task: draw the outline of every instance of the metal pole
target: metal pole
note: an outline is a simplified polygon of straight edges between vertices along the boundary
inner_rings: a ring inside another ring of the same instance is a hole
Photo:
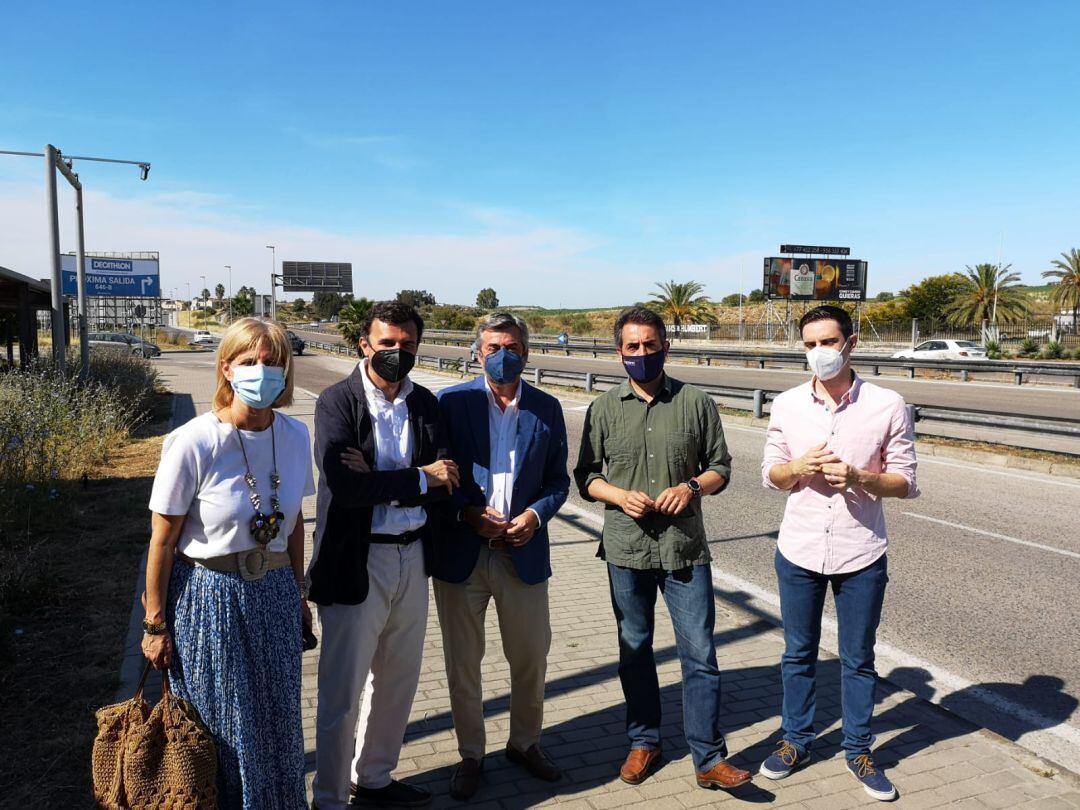
[[[59,228],[56,179],[56,148],[48,143],[44,151],[46,167],[46,191],[49,227],[49,250],[52,268],[51,279],[52,328],[53,356],[59,368],[63,371],[65,363],[62,280],[59,240]]]
[[[231,277],[231,265],[225,265],[224,267],[227,271],[228,275],[229,289],[228,321],[231,325],[233,318],[233,291]]]
[[[81,377],[85,379],[89,372],[88,308],[86,285],[85,260],[84,219],[82,189],[81,184],[75,188],[77,223],[77,284],[78,318],[80,347]]]
[[[914,350],[918,339],[918,319],[912,319],[911,338],[911,349]]]
[[[270,279],[271,299],[271,305],[270,316],[272,321],[277,321],[276,286],[276,247],[272,245],[265,246],[272,251],[272,259]]]

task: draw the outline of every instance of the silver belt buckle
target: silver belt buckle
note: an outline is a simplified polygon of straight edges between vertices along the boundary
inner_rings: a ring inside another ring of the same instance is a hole
[[[257,548],[242,552],[237,552],[237,563],[238,571],[243,579],[247,581],[253,581],[261,579],[267,572],[269,564],[269,552],[264,548]]]

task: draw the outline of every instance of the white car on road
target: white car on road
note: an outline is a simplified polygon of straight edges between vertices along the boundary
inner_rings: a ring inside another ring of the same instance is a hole
[[[986,350],[976,342],[963,340],[936,339],[923,342],[912,349],[900,351],[893,354],[892,358],[903,359],[928,360],[987,360]]]
[[[191,344],[216,344],[220,340],[207,330],[195,330],[190,341]]]

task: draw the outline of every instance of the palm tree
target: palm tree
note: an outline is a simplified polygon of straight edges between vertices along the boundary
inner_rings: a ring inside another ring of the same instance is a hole
[[[1019,273],[1010,271],[1011,265],[1002,266],[982,262],[974,267],[966,266],[966,274],[959,273],[955,275],[967,285],[944,307],[944,313],[949,323],[959,326],[979,325],[985,320],[994,324],[1016,320],[1027,315],[1027,301],[1023,293],[1015,285],[1020,279]]]
[[[702,294],[705,286],[695,281],[679,283],[672,280],[666,283],[657,283],[661,293],[654,293],[652,298],[648,303],[655,305],[666,320],[676,327],[691,321],[711,323],[717,321],[709,297]]]
[[[374,302],[364,297],[350,301],[344,305],[338,313],[339,321],[337,328],[347,343],[355,348],[362,333],[363,324],[370,312]]]
[[[1080,249],[1074,248],[1068,253],[1062,253],[1062,259],[1054,260],[1051,265],[1057,269],[1048,270],[1041,273],[1044,278],[1054,278],[1058,280],[1051,294],[1051,300],[1057,308],[1066,309],[1072,307],[1072,330],[1080,333],[1080,321],[1078,321],[1078,311],[1080,311]]]
[[[222,301],[225,293],[225,289],[224,284],[218,283],[215,288],[215,295],[220,305]]]

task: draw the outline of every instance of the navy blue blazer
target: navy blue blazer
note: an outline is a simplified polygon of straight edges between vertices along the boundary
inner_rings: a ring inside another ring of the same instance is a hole
[[[537,584],[551,577],[548,525],[567,498],[570,482],[567,466],[567,437],[561,406],[555,398],[523,381],[519,402],[515,472],[509,518],[516,517],[530,507],[540,516],[541,526],[527,545],[509,550],[519,578],[527,584]],[[443,390],[438,398],[451,458],[458,464],[462,484],[454,493],[455,514],[450,514],[433,543],[430,572],[435,578],[452,583],[464,582],[473,572],[483,540],[464,520],[457,520],[457,511],[467,506],[484,507],[487,503],[490,457],[489,404],[486,379],[482,376],[471,381]]]
[[[448,456],[436,399],[430,391],[416,384],[406,399],[412,436],[412,467],[400,470],[379,471],[375,469],[375,440],[371,418],[367,408],[361,370],[358,365],[349,377],[325,389],[316,402],[314,454],[319,471],[314,555],[308,569],[309,598],[318,604],[361,604],[369,591],[367,563],[373,506],[395,502],[402,506],[428,506],[428,520],[422,532],[425,561],[430,572],[434,504],[449,501],[446,488],[433,488],[421,496],[418,468]],[[372,471],[358,474],[345,467],[339,457],[347,447],[361,450]]]

